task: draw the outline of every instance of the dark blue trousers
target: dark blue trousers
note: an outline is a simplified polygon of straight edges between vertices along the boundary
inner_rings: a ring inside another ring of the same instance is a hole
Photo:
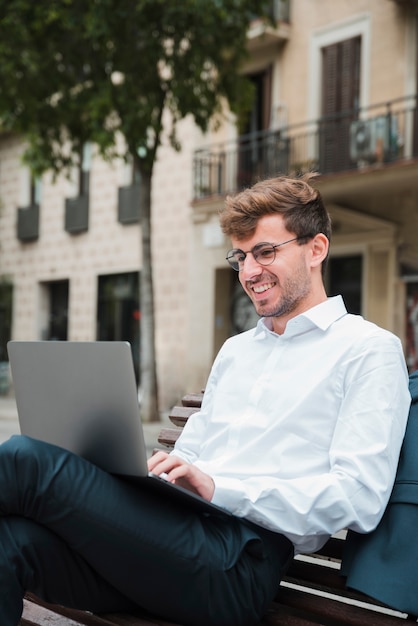
[[[236,518],[204,515],[166,501],[148,491],[110,475],[84,460],[60,448],[22,436],[15,436],[0,447],[0,626],[16,626],[21,615],[23,594],[29,590],[47,601],[97,612],[132,610],[139,607],[168,620],[191,626],[251,626],[258,622],[275,594],[280,579],[293,553],[291,543],[282,536]]]

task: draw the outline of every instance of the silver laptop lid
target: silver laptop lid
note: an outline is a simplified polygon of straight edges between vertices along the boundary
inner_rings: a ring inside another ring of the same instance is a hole
[[[137,388],[130,345],[126,342],[72,342],[50,341],[9,341],[8,349],[21,433],[63,447],[89,460],[109,472],[134,476],[147,476],[146,451],[139,411]]]

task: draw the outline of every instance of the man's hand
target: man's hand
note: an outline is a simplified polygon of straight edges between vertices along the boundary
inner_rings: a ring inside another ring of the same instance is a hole
[[[148,460],[148,468],[150,472],[159,476],[163,474],[168,481],[179,485],[199,495],[210,502],[214,492],[214,481],[210,476],[203,472],[193,465],[173,455],[170,455],[160,450]]]

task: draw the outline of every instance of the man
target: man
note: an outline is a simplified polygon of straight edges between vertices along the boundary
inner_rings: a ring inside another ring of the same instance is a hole
[[[184,625],[248,626],[257,624],[275,594],[280,579],[294,552],[317,550],[332,533],[346,527],[362,532],[371,531],[381,518],[392,488],[410,402],[407,374],[399,339],[358,316],[348,315],[340,297],[327,299],[322,277],[329,247],[330,221],[318,192],[306,181],[282,177],[262,182],[226,201],[220,224],[234,246],[227,256],[261,318],[256,328],[228,340],[218,355],[208,381],[201,411],[190,419],[172,454],[158,453],[148,462],[150,470],[190,489],[231,511],[235,516],[205,515],[161,501],[155,496],[107,474],[82,459],[52,446],[18,436],[0,448],[0,624],[14,626],[19,620],[22,593],[29,589],[47,600],[97,611],[122,610],[138,606]]]

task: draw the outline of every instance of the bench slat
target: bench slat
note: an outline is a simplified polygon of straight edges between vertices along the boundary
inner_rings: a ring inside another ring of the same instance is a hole
[[[159,443],[167,447],[172,448],[183,430],[180,428],[162,428],[158,436],[158,443]]]
[[[200,409],[203,397],[203,392],[198,392],[200,393],[189,393],[184,396],[183,397],[181,401],[183,406],[196,407]]]
[[[345,542],[345,533],[343,537],[332,537],[327,541],[323,547],[318,550],[315,554],[334,560],[339,561],[342,559]]]
[[[306,619],[311,619],[313,624],[336,626],[401,626],[400,615],[390,615],[376,611],[368,607],[363,607],[341,602],[340,600],[312,594],[306,589],[300,590],[281,586],[278,596],[280,600],[280,604],[290,608],[296,615],[300,615]],[[279,621],[270,621],[271,626],[276,624],[281,626],[287,622]]]
[[[187,421],[190,416],[198,411],[198,407],[192,406],[177,406],[170,412],[169,417],[172,423],[179,427],[183,427]]]
[[[104,616],[109,622],[113,626],[176,626],[181,626],[179,624],[167,621],[153,617],[133,617],[129,615],[125,614],[112,614],[110,615],[106,615]]]
[[[73,617],[69,617],[68,613],[63,616],[59,610],[61,608],[54,605],[48,608],[39,604],[32,599],[24,598],[24,609],[21,621],[20,626],[106,626],[113,626],[111,623],[104,621],[93,615],[79,611],[74,611]]]
[[[273,603],[258,626],[317,626],[317,621],[313,622],[312,619],[303,617],[290,612],[288,607],[284,607],[277,603]]]
[[[338,569],[333,569],[329,568],[324,565],[307,562],[294,559],[289,568],[289,570],[283,579],[289,582],[307,585],[316,589],[321,589],[325,591],[336,590],[340,593],[344,593],[346,591],[344,583],[344,579],[340,576]]]
[[[20,626],[179,626],[172,622],[167,622],[154,617],[148,617],[137,615],[131,615],[123,613],[115,613],[103,615],[95,615],[87,612],[56,605],[49,605],[45,603],[31,594],[28,594],[24,600],[24,610]]]

